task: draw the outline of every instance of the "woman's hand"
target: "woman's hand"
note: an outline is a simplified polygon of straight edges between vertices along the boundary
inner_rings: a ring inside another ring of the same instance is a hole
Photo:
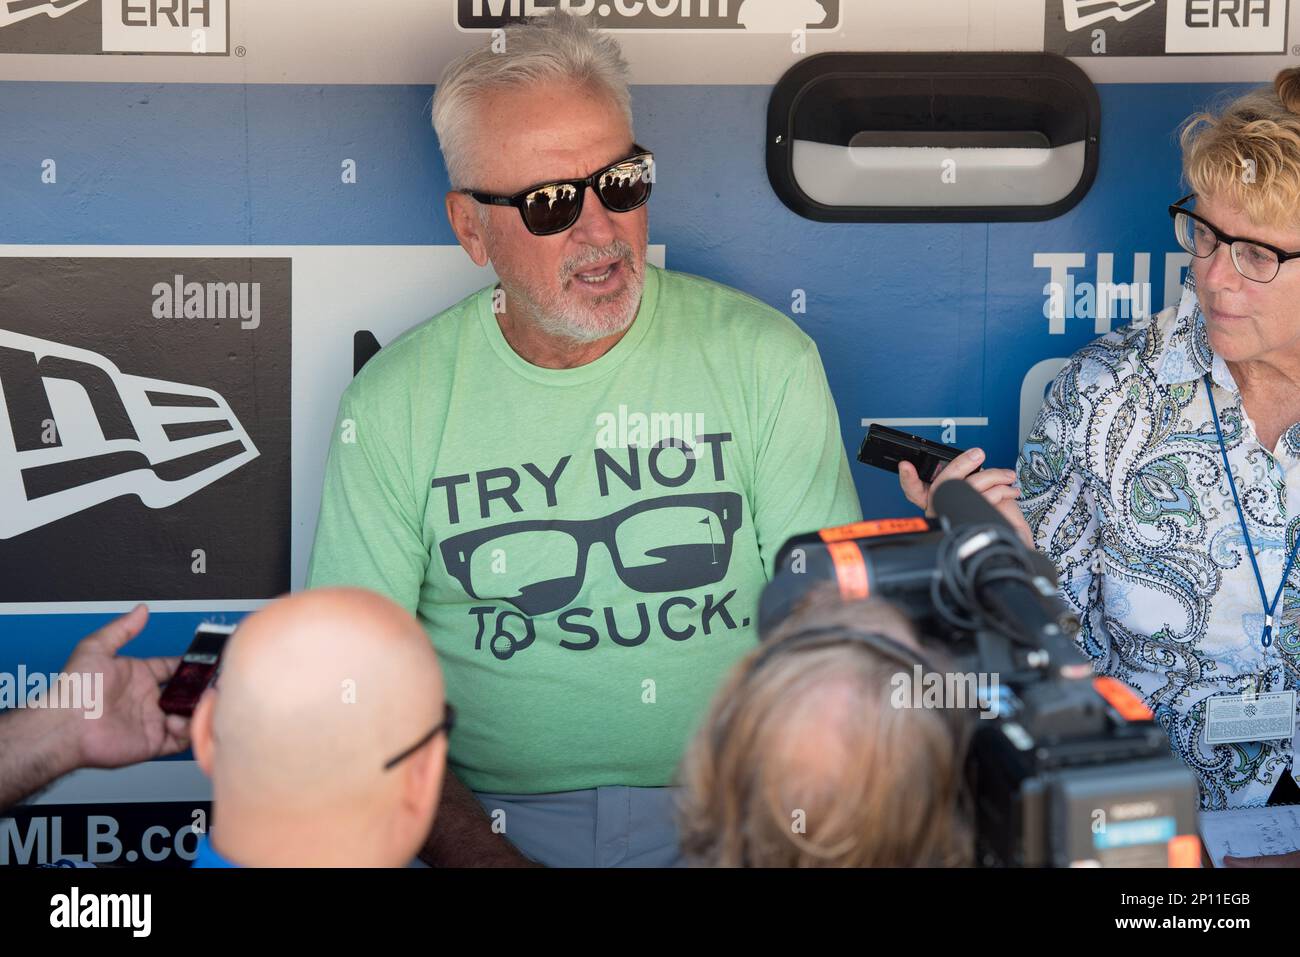
[[[988,469],[976,472],[985,457],[982,449],[974,448],[961,454],[946,465],[930,483],[923,482],[910,462],[902,461],[899,466],[899,479],[902,490],[908,500],[922,509],[928,517],[933,517],[933,495],[936,487],[946,481],[963,479],[980,493],[1006,520],[1029,549],[1035,548],[1032,534],[1019,507],[1020,488],[1016,485],[1016,473],[1010,469]]]

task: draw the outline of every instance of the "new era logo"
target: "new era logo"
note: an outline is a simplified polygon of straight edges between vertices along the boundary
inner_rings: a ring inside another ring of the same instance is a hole
[[[93,0],[0,0],[0,53],[85,54],[112,53],[218,55],[229,54],[229,0]]]
[[[1073,32],[1105,20],[1123,22],[1133,18],[1155,5],[1156,0],[1062,0],[1066,31]]]
[[[0,612],[55,603],[141,600],[242,601],[274,597],[290,586],[292,495],[292,259],[252,255],[182,256],[138,256],[132,249],[94,246],[41,251],[47,254],[0,257]]]
[[[1069,56],[1144,56],[1226,54],[1276,55],[1287,52],[1288,0],[1045,0],[1044,51]]]
[[[4,0],[0,5],[0,28],[10,25],[35,16],[43,15],[54,18],[61,16],[90,1],[88,0]]]
[[[115,364],[97,353],[0,329],[0,539],[11,538],[121,496],[136,496],[148,508],[159,509],[174,505],[256,458],[260,453],[221,395],[211,389],[123,373]]]
[[[1288,0],[1168,0],[1166,12],[1166,51],[1170,53],[1193,54],[1203,53],[1278,54],[1287,52]]]

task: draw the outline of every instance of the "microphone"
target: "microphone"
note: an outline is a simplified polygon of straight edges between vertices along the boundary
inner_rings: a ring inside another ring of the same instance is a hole
[[[1048,580],[1054,592],[1058,582],[1056,568],[1050,559],[1040,551],[1025,547],[1011,525],[999,511],[968,483],[954,480],[942,483],[935,490],[933,504],[935,512],[953,528],[971,525],[993,525],[1014,535],[1019,546],[1034,575]]]
[[[1091,665],[1071,640],[1078,629],[1078,621],[1058,597],[1056,569],[1043,553],[1026,548],[1004,517],[965,481],[944,481],[934,492],[933,508],[947,527],[962,534],[955,546],[955,560],[971,578],[969,584],[975,600],[1015,634],[1018,643],[1031,647],[1027,662],[1035,668],[1058,664],[1064,677],[1081,677],[1091,673]]]

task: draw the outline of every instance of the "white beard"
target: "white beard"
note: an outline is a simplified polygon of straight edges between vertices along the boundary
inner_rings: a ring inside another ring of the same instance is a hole
[[[594,306],[616,305],[613,310],[602,309],[597,311],[577,306],[566,298],[562,291],[550,292],[540,298],[525,290],[507,291],[507,301],[516,298],[525,306],[523,312],[536,327],[550,336],[564,338],[579,344],[592,342],[624,332],[633,322],[639,309],[644,283],[644,270],[635,273],[631,247],[620,241],[588,258],[590,262],[622,254],[621,267],[626,273],[626,285],[622,291],[598,299]],[[583,262],[569,262],[564,269],[574,283],[583,281],[572,277],[588,263]]]

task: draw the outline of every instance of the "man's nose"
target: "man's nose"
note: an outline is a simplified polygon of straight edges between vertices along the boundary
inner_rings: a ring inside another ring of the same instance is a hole
[[[593,187],[587,186],[588,194],[584,196],[582,212],[573,229],[575,240],[597,247],[608,245],[616,238],[616,229],[612,213],[606,209]]]

